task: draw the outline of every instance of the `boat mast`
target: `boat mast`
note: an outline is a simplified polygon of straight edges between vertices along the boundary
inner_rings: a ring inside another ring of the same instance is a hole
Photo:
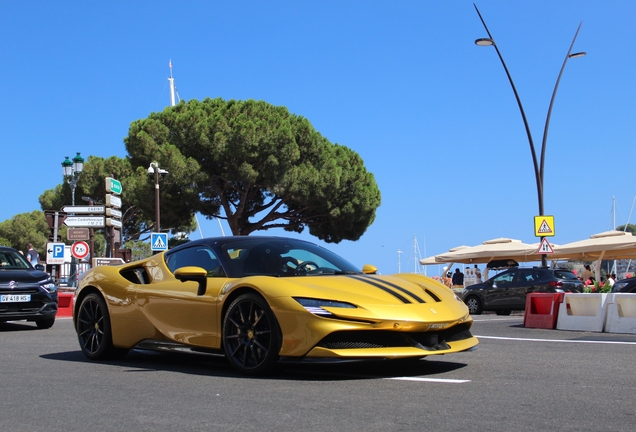
[[[169,65],[170,73],[170,77],[168,78],[170,85],[170,96],[171,106],[175,106],[175,92],[174,79],[172,75],[172,65],[171,60],[170,58]]]

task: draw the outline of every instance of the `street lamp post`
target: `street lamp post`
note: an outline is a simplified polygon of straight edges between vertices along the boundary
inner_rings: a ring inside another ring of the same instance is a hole
[[[149,167],[147,171],[149,175],[154,173],[155,177],[155,232],[160,233],[160,196],[159,179],[159,175],[164,176],[169,173],[166,170],[159,168],[158,162],[151,162]]]
[[[83,170],[84,159],[80,156],[80,152],[77,152],[76,156],[71,161],[67,155],[62,163],[63,173],[64,178],[71,188],[72,196],[72,206],[76,205],[75,204],[75,191],[78,181]]]
[[[586,52],[571,53],[574,44],[578,35],[582,23],[579,24],[569,49],[566,55],[554,87],[547,114],[544,129],[539,164],[530,128],[519,96],[514,83],[501,53],[484,20],[475,3],[474,6],[485,29],[489,38],[481,38],[476,40],[475,44],[479,46],[493,46],[495,49],[505,71],[515,96],[524,124],[529,144],[533,162],[537,192],[539,212],[539,216],[544,216],[544,171],[545,155],[549,124],[553,106],[561,77],[568,59],[585,56]],[[541,257],[542,266],[547,268],[547,257],[543,253]]]
[[[72,206],[75,206],[75,192],[77,184],[83,170],[84,159],[80,156],[80,152],[77,152],[75,157],[71,161],[67,155],[62,163],[64,180],[70,185],[72,196]],[[76,275],[77,274],[76,261],[75,257],[72,257],[70,271],[68,277],[68,285],[74,288]],[[92,253],[92,244],[91,242],[91,255]],[[53,241],[57,241],[56,237]],[[54,235],[57,236],[57,231]]]

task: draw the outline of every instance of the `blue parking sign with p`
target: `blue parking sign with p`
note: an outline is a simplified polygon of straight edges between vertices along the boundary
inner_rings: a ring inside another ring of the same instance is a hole
[[[58,244],[54,244],[53,249],[53,258],[64,258],[65,246],[62,242]]]

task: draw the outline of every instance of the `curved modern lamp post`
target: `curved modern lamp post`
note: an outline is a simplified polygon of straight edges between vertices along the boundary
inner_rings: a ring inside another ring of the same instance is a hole
[[[533,161],[537,191],[539,211],[539,216],[544,216],[544,167],[546,146],[551,114],[557,91],[561,77],[568,60],[571,58],[586,56],[586,52],[571,53],[574,44],[578,35],[582,22],[578,27],[560,70],[552,95],[547,114],[543,135],[541,151],[539,164],[530,128],[519,96],[511,76],[503,58],[483,18],[476,5],[473,4],[485,29],[489,38],[481,38],[476,40],[475,44],[479,46],[492,46],[494,47],[501,62],[508,78],[515,96],[524,124],[529,143]],[[547,267],[547,259],[544,253],[542,256],[542,266]]]
[[[80,152],[77,152],[76,156],[71,161],[67,155],[62,163],[63,173],[64,178],[71,188],[72,196],[72,205],[75,206],[75,191],[78,181],[83,170],[84,159],[80,156]]]

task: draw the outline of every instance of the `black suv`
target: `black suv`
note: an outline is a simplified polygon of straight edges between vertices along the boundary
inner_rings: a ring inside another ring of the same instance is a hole
[[[482,283],[471,285],[465,288],[462,292],[461,297],[468,307],[471,314],[480,314],[484,311],[494,311],[499,315],[509,315],[512,310],[525,310],[527,293],[540,292],[583,292],[584,285],[570,270],[539,267],[532,268],[514,268],[504,271]]]
[[[54,323],[58,307],[58,296],[57,287],[49,274],[45,273],[43,265],[36,265],[35,269],[17,250],[7,247],[0,247],[0,322],[20,320],[35,321],[38,328],[50,328]]]

